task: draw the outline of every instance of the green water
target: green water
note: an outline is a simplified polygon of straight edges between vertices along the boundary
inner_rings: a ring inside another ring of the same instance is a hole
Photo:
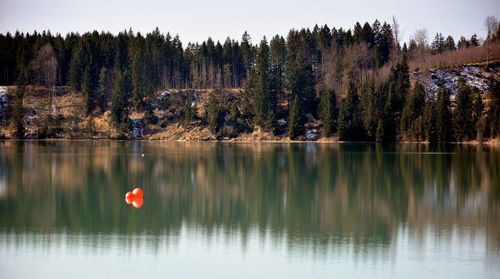
[[[0,142],[0,278],[327,278],[500,278],[500,149],[482,146],[450,146],[400,145],[389,147],[365,144],[261,144],[76,141],[50,141],[46,142]],[[143,207],[137,210],[124,202],[124,194],[137,186],[143,187],[145,194]]]

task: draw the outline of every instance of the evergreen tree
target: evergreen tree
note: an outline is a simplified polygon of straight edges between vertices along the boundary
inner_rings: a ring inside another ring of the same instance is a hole
[[[253,52],[250,35],[245,31],[242,37],[241,48],[243,63],[244,68],[246,72],[246,73],[245,77],[249,75],[251,70],[253,67],[253,60],[254,62]]]
[[[395,119],[395,111],[394,107],[395,105],[394,94],[391,92],[389,92],[384,108],[383,112],[379,120],[376,133],[376,138],[377,142],[392,142],[396,140],[396,127],[397,127]]]
[[[367,140],[376,140],[376,131],[380,114],[380,109],[378,105],[382,98],[381,93],[382,89],[378,89],[372,80],[369,85],[367,84],[361,87],[361,94],[362,98],[361,100],[362,104],[363,116],[362,115],[363,123],[363,127],[365,131]]]
[[[82,48],[81,44],[78,45],[78,46],[74,48],[70,64],[70,74],[69,72],[70,83],[73,88],[78,91],[81,90],[82,78],[82,74],[84,73],[86,61],[84,56],[85,54]]]
[[[148,83],[148,72],[149,66],[146,65],[146,54],[145,54],[142,46],[138,46],[136,50],[134,51],[132,59],[131,68],[132,97],[132,103],[135,108],[139,110],[143,108],[144,102],[144,98],[146,95],[146,93],[149,89],[150,83]]]
[[[389,61],[394,41],[393,31],[390,25],[384,22],[381,28],[380,27],[380,32],[375,33],[375,38],[376,52],[378,55],[378,60],[376,64],[376,68],[382,66]]]
[[[477,47],[475,46],[479,46],[479,41],[477,35],[478,34],[473,34],[471,37],[471,38],[469,42],[470,42],[470,46]]]
[[[490,137],[500,137],[500,82],[496,81],[490,85],[490,100],[489,104],[488,115],[490,130]]]
[[[444,37],[441,33],[437,33],[431,45],[431,53],[434,54],[442,53],[445,49],[445,41]]]
[[[436,134],[436,140],[439,142],[447,142],[452,140],[451,133],[451,127],[450,123],[452,123],[452,117],[450,109],[450,94],[449,90],[445,88],[441,88],[438,94],[438,97],[436,101],[436,111],[435,109],[436,116],[435,120]]]
[[[454,116],[455,132],[456,140],[460,141],[467,140],[471,140],[473,132],[475,128],[473,124],[472,117],[472,91],[470,87],[466,85],[463,79],[459,81],[459,88],[458,93],[455,99],[456,106],[455,109]]]
[[[362,123],[362,119],[360,105],[360,100],[357,91],[357,89],[352,81],[351,81],[349,85],[349,90],[346,99],[342,105],[341,108],[338,121],[338,132],[340,140],[360,140],[364,139],[364,132]]]
[[[294,139],[304,133],[303,117],[302,116],[300,105],[300,100],[298,96],[295,96],[291,104],[289,115],[288,131],[289,137],[290,139]]]
[[[298,60],[288,64],[288,86],[291,93],[294,97],[298,97],[303,110],[304,114],[309,114],[316,115],[316,105],[315,82],[312,67],[310,64],[302,63],[300,57]]]
[[[410,137],[420,134],[418,125],[413,124],[419,117],[423,115],[424,108],[425,104],[425,91],[423,87],[420,83],[417,83],[413,89],[411,94],[408,99],[402,111],[400,127],[401,127],[401,132]]]
[[[253,106],[252,98],[256,89],[256,75],[253,70],[250,73],[250,74],[246,80],[245,79],[244,86],[242,100],[242,115],[247,121],[252,122],[253,120],[253,114],[255,110]]]
[[[474,128],[474,133],[473,137],[477,139],[481,139],[484,133],[485,127],[484,128],[484,123],[482,115],[483,115],[484,105],[481,94],[478,90],[474,90],[474,97],[472,111],[472,124]]]
[[[437,131],[436,122],[437,110],[436,101],[432,99],[428,99],[425,104],[424,108],[423,121],[424,131],[420,134],[423,136],[422,140],[426,140],[430,142],[436,142],[437,140]]]
[[[254,99],[254,105],[256,121],[257,125],[263,126],[267,118],[267,113],[271,110],[275,110],[271,106],[270,74],[269,49],[265,37],[262,41],[258,50],[255,71],[256,79]]]
[[[99,106],[101,109],[101,111],[105,111],[107,107],[108,95],[108,72],[106,68],[102,67],[99,74],[98,91],[98,102]]]
[[[403,107],[410,88],[409,68],[406,55],[404,55],[401,61],[393,68],[392,67],[389,79],[389,90],[393,95],[393,103],[391,108],[394,110],[393,112],[397,118]],[[395,121],[399,121],[399,119],[395,119]]]
[[[274,110],[270,110],[267,114],[266,120],[264,124],[265,129],[270,132],[274,133],[274,129],[276,125],[276,119]]]
[[[184,122],[186,126],[189,126],[193,119],[196,114],[196,111],[192,104],[193,103],[192,94],[188,92],[184,107],[183,111],[184,117]]]
[[[207,105],[208,123],[210,131],[215,135],[218,133],[220,126],[221,111],[219,106],[218,101],[213,91],[212,90],[209,94],[208,98]]]
[[[334,90],[326,90],[321,93],[320,108],[320,117],[322,124],[322,132],[324,137],[328,137],[331,133],[335,132],[337,116],[336,100],[336,96]]]
[[[459,49],[468,48],[470,44],[470,42],[463,36],[461,36],[460,39],[457,44],[457,48]]]
[[[284,38],[280,36],[276,35],[270,42],[270,55],[271,71],[274,76],[277,83],[277,92],[280,93],[284,87],[285,79],[286,58],[287,54],[286,42]]]
[[[91,113],[95,107],[95,86],[93,81],[92,74],[90,66],[86,66],[85,68],[83,80],[83,90],[85,95],[86,111],[87,114]]]
[[[456,50],[455,42],[452,36],[448,36],[446,39],[444,46],[444,50],[447,51],[451,51]]]
[[[114,89],[112,94],[111,105],[112,121],[118,126],[124,122],[127,112],[128,101],[131,89],[130,75],[128,71],[123,72],[116,70]]]

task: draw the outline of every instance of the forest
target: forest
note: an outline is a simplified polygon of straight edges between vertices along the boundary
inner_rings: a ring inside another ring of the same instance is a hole
[[[185,47],[178,35],[162,34],[158,28],[147,34],[135,33],[131,29],[115,34],[95,31],[82,34],[74,33],[54,35],[48,31],[30,33],[0,34],[0,85],[15,86],[10,108],[9,124],[13,127],[15,138],[23,138],[25,127],[23,101],[31,86],[48,87],[51,99],[59,87],[68,87],[84,96],[84,114],[88,116],[99,115],[110,110],[113,125],[125,132],[130,129],[130,112],[145,112],[150,122],[155,123],[152,103],[162,91],[208,90],[205,114],[200,114],[192,104],[196,95],[189,93],[183,95],[183,106],[177,120],[188,128],[197,125],[207,126],[218,139],[227,136],[228,126],[234,135],[251,132],[257,129],[292,139],[304,139],[307,125],[318,122],[323,138],[334,137],[342,141],[366,141],[389,142],[403,141],[444,142],[480,140],[500,137],[500,85],[497,78],[490,83],[488,92],[482,92],[471,86],[464,80],[458,80],[459,88],[455,97],[446,86],[440,86],[438,94],[429,94],[423,85],[411,81],[411,72],[422,72],[431,67],[453,66],[462,63],[481,63],[492,72],[498,72],[500,53],[500,28],[496,17],[488,17],[485,21],[488,36],[481,41],[475,33],[471,38],[460,37],[456,43],[453,37],[437,33],[430,43],[425,29],[417,30],[410,41],[401,45],[399,25],[395,19],[391,22],[356,23],[352,29],[331,28],[326,25],[289,31],[286,37],[278,35],[255,42],[246,31],[239,41],[228,37],[223,43],[209,39],[200,43],[188,43]],[[487,61],[474,54],[487,52]],[[238,98],[229,98],[227,92],[232,92]],[[48,122],[57,117],[49,115]]]

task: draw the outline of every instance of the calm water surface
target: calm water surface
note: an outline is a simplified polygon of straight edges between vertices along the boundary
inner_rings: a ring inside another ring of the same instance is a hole
[[[247,144],[60,141],[43,142],[0,142],[0,278],[329,278],[500,278],[500,149],[476,146],[399,145],[394,147],[362,144]],[[136,186],[144,187],[144,206],[138,210],[125,203],[124,194]]]

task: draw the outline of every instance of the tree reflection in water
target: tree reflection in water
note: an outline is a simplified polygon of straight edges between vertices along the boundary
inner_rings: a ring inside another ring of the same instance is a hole
[[[320,254],[334,251],[339,247],[351,246],[355,253],[386,253],[402,232],[423,243],[427,235],[446,238],[452,231],[463,235],[485,231],[487,252],[498,253],[500,246],[500,149],[486,146],[460,146],[402,145],[388,147],[372,144],[260,144],[84,141],[80,142],[43,141],[39,142],[0,142],[0,228],[1,242],[24,243],[28,237],[36,245],[38,239],[49,245],[63,236],[76,245],[83,239],[95,245],[106,245],[110,238],[119,242],[139,241],[154,247],[180,236],[182,230],[203,234],[208,238],[215,235],[241,239],[243,246],[253,233],[278,243],[285,243],[291,251],[307,249]],[[123,202],[123,194],[134,185],[142,185],[148,194],[141,210],[135,210]]]

